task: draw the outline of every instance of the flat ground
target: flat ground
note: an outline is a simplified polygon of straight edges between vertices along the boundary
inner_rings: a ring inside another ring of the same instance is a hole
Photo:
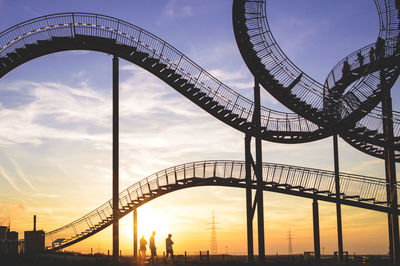
[[[102,255],[96,255],[92,256],[88,255],[66,254],[46,254],[42,255],[28,257],[26,256],[2,257],[0,255],[0,266],[47,266],[54,265],[67,266],[71,265],[76,266],[124,266],[139,265],[137,266],[151,265],[146,261],[142,260],[137,263],[134,263],[132,257],[121,257],[120,262],[115,264],[110,257]],[[210,257],[210,261],[203,257],[201,261],[199,256],[188,256],[185,261],[184,256],[176,256],[175,265],[194,265],[198,266],[207,265],[253,265],[246,262],[246,256],[238,256],[220,255]],[[387,258],[380,256],[353,256],[344,263],[342,264],[337,263],[333,258],[325,257],[320,265],[324,266],[347,265],[352,266],[361,265],[365,266],[374,265],[389,265]],[[289,265],[316,265],[311,261],[305,261],[304,257],[300,256],[278,256],[269,256],[266,265]],[[167,263],[161,258],[155,262],[155,265],[162,266],[172,266],[171,262]]]

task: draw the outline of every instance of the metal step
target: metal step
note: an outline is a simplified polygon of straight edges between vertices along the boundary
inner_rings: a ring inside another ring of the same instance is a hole
[[[179,79],[174,82],[174,83],[180,87],[184,85],[184,84],[188,82],[188,80],[184,78],[179,78]]]
[[[160,71],[164,69],[168,66],[166,64],[158,62],[159,63],[156,63],[153,67],[154,70],[158,72],[162,72]]]
[[[143,61],[145,58],[149,56],[149,54],[144,52],[136,51],[135,51],[131,57],[134,59],[141,61]]]
[[[143,62],[143,64],[149,67],[151,67],[155,65],[155,64],[159,62],[159,60],[151,57],[147,57]]]

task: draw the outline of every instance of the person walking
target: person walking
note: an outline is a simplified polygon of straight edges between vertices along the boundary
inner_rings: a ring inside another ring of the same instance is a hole
[[[359,62],[360,68],[363,67],[364,63],[364,58],[360,50],[357,54],[357,59]]]
[[[351,68],[350,64],[349,64],[347,59],[343,62],[342,75],[342,80],[344,83],[348,81],[351,76]]]
[[[143,235],[142,238],[140,240],[140,247],[139,251],[140,255],[142,258],[146,258],[146,248],[147,242],[144,237]]]
[[[156,233],[154,230],[150,238],[149,242],[149,246],[151,253],[151,255],[149,261],[151,261],[152,264],[154,264],[154,257],[158,257],[157,256],[156,252],[155,239],[154,237]]]
[[[371,46],[369,53],[370,64],[374,63],[375,61],[375,49],[372,47]]]
[[[378,37],[375,46],[376,60],[381,60],[385,58],[385,40],[380,37]]]
[[[170,255],[171,253],[171,257],[173,264],[174,262],[173,248],[172,246],[174,243],[171,238],[172,236],[172,234],[168,234],[168,238],[166,238],[166,262],[168,258],[169,253]]]

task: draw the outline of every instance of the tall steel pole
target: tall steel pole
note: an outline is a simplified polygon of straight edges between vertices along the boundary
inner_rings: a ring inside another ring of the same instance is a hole
[[[252,178],[251,171],[251,135],[247,134],[245,136],[245,162],[246,176],[245,175],[246,182],[246,202],[247,224],[247,238],[248,260],[249,264],[254,262],[253,235],[253,219],[252,196],[252,183],[251,176]]]
[[[256,158],[256,171],[255,169],[257,180],[257,191],[256,195],[257,207],[258,234],[259,261],[260,264],[264,263],[265,259],[265,251],[264,228],[264,219],[263,196],[264,187],[262,173],[262,154],[261,131],[261,114],[260,91],[260,87],[259,83],[257,79],[255,79],[254,94],[254,113],[253,111],[254,120],[253,118],[255,134]]]
[[[317,266],[320,262],[320,241],[319,222],[319,216],[318,203],[317,199],[313,199],[312,208],[313,206],[313,228],[314,244],[315,264],[317,264]]]
[[[335,177],[336,199],[336,204],[337,224],[338,244],[339,258],[340,262],[343,262],[343,246],[342,225],[341,209],[340,198],[340,187],[339,166],[338,145],[338,138],[337,133],[333,134],[334,157],[334,165]]]
[[[387,192],[388,208],[389,206],[388,217],[389,241],[389,251],[392,263],[396,265],[400,263],[400,252],[399,231],[398,208],[397,191],[396,170],[394,149],[393,121],[391,91],[386,86],[386,81],[383,69],[381,72],[381,84],[383,88],[382,111],[384,142],[385,170],[386,174]]]
[[[113,57],[113,115],[113,157],[112,161],[113,167],[113,257],[114,261],[118,261],[119,257],[119,193],[119,59],[115,54]]]
[[[137,255],[138,247],[137,249],[138,244],[137,231],[137,209],[136,207],[133,211],[133,253],[135,263],[137,260]]]

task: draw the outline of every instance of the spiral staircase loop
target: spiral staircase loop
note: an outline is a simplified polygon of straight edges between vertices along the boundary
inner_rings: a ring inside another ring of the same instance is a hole
[[[382,92],[381,79],[381,72],[385,73],[385,88],[392,87],[400,74],[398,46],[399,30],[399,6],[395,0],[384,0],[374,1],[377,7],[380,24],[379,36],[385,37],[385,59],[377,60],[370,64],[368,58],[364,60],[365,66],[360,69],[356,69],[356,61],[357,53],[361,50],[364,59],[368,49],[377,44],[369,45],[355,52],[341,60],[333,69],[328,76],[324,85],[317,82],[296,66],[283,52],[274,38],[267,21],[267,1],[261,0],[234,0],[233,5],[233,22],[235,37],[241,54],[248,68],[263,87],[272,95],[288,108],[330,132],[338,132],[350,144],[361,151],[379,158],[383,158],[383,139],[382,116],[375,115],[382,110],[377,106],[380,101]],[[343,83],[341,77],[332,79],[338,71],[341,76],[342,65],[346,58],[351,60],[350,72],[358,70],[358,74],[351,75],[350,79]],[[396,161],[400,159],[399,146],[399,132],[395,132],[395,145]],[[398,128],[397,123],[393,127]]]
[[[339,117],[332,117],[337,113],[326,112],[325,104],[330,95],[325,92],[326,88],[306,74],[293,63],[284,53],[276,42],[268,24],[266,11],[267,1],[234,0],[233,21],[235,36],[243,58],[252,73],[269,92],[283,104],[290,109],[317,124],[325,126],[336,126],[337,120],[349,123],[360,119],[379,103],[380,89],[379,73],[380,68],[368,68],[371,72],[366,72],[362,75],[354,76],[352,82],[340,84],[342,92],[354,81],[359,80],[348,92],[339,98],[333,97],[331,101],[340,101],[340,112]],[[398,35],[386,39],[385,61],[397,61],[392,59],[396,50],[390,47],[397,47]],[[390,29],[399,26],[399,18],[395,18],[386,25],[385,30],[379,35],[392,36],[395,31]],[[387,83],[393,85],[399,74],[397,63],[386,67],[388,72],[392,72]],[[342,79],[336,79],[335,83],[327,89],[338,86],[337,81]],[[379,13],[379,17],[383,20],[384,13]],[[381,64],[373,64],[381,67]]]

